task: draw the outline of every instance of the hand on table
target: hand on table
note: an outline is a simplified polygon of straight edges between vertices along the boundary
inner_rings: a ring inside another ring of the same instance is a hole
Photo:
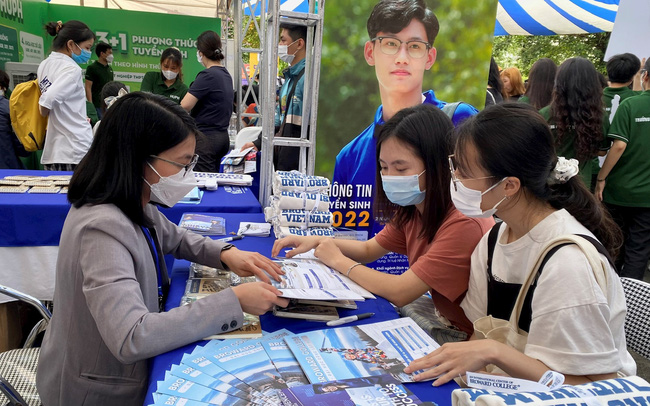
[[[284,275],[284,271],[274,262],[260,254],[255,252],[242,251],[234,247],[221,252],[221,261],[226,264],[229,269],[240,276],[256,276],[266,283],[270,283],[269,275],[277,281],[281,280],[280,275]]]
[[[335,264],[336,261],[344,256],[341,251],[332,238],[323,238],[315,249],[314,255],[326,265],[332,268],[336,269]]]
[[[289,247],[295,247],[292,250],[287,252],[286,257],[290,258],[296,255],[309,251],[319,245],[323,237],[309,236],[289,236],[276,241],[275,242],[272,251],[272,257],[277,257],[284,248]]]
[[[265,313],[275,305],[286,307],[289,303],[288,299],[278,297],[281,293],[278,289],[264,282],[253,282],[236,286],[232,288],[239,301],[243,311],[250,314],[261,315]]]
[[[459,376],[464,375],[468,372],[473,372],[481,370],[487,365],[491,363],[490,359],[490,355],[498,345],[503,345],[493,340],[485,339],[483,340],[473,340],[465,342],[446,343],[431,353],[423,357],[411,362],[404,372],[409,373],[424,369],[425,371],[413,376],[414,381],[421,381],[437,377],[432,386],[440,386]]]

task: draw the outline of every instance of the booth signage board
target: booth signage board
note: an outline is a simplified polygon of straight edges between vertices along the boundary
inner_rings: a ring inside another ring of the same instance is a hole
[[[131,91],[139,90],[143,75],[149,71],[160,71],[160,55],[167,47],[177,47],[183,55],[183,80],[188,86],[204,67],[198,63],[196,56],[196,39],[203,31],[210,30],[220,32],[220,19],[143,12],[48,4],[48,21],[76,19],[85,22],[95,33],[98,41],[108,42],[113,47],[114,59],[112,65],[115,79],[129,85]],[[97,59],[94,52],[90,63]]]
[[[47,11],[47,3],[39,1],[20,0],[0,1],[0,69],[5,70],[5,62],[40,62],[44,57],[44,46],[43,37],[46,33],[42,27],[42,22]]]
[[[183,56],[183,74],[185,83],[189,85],[203,68],[198,62],[196,56],[196,37],[205,30],[221,31],[221,19],[120,10],[50,4],[42,1],[22,0],[0,1],[0,69],[4,69],[5,61],[39,63],[50,53],[53,38],[45,32],[44,25],[50,21],[80,20],[87,24],[96,34],[96,42],[103,41],[112,45],[115,57],[112,66],[116,79],[128,85],[132,91],[139,90],[141,81],[146,71],[160,71],[160,56],[164,49],[172,46],[178,48]],[[89,64],[97,60],[94,52]],[[84,70],[88,65],[80,65]]]

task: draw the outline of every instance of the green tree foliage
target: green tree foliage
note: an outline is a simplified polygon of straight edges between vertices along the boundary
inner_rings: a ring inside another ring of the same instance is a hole
[[[335,157],[342,148],[372,122],[376,109],[381,103],[374,68],[367,65],[363,55],[363,46],[368,39],[366,21],[377,0],[337,0],[326,3],[319,92],[316,173],[330,177],[333,173]],[[425,73],[423,90],[434,89],[438,98],[447,101],[461,100],[482,108],[484,104],[488,65],[492,49],[492,42],[496,12],[496,0],[432,0],[427,2],[440,21],[440,32],[433,45],[437,48],[437,60],[430,72]]]
[[[534,62],[541,58],[547,57],[555,61],[558,65],[568,58],[579,56],[591,60],[599,72],[606,74],[606,64],[603,60],[609,39],[611,33],[600,33],[596,34],[541,36],[502,36],[494,38],[494,58],[501,68],[514,66],[521,70],[523,76],[527,77]]]

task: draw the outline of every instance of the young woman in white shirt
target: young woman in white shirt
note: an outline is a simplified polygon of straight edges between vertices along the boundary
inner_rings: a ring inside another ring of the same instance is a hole
[[[39,109],[42,116],[49,116],[47,132],[41,162],[46,170],[73,170],[85,155],[92,143],[92,129],[87,117],[85,91],[80,64],[85,64],[89,61],[95,36],[92,30],[82,21],[71,20],[65,23],[59,22],[49,22],[45,27],[48,33],[54,37],[51,54],[38,66],[37,75],[42,95],[39,100]]]
[[[489,314],[502,319],[509,319],[514,300],[501,294],[504,285],[513,284],[515,297],[518,292],[515,284],[522,284],[546,243],[556,237],[569,234],[580,234],[597,238],[613,257],[622,241],[621,231],[584,185],[578,173],[578,161],[556,157],[552,135],[544,119],[529,106],[522,104],[492,105],[466,122],[459,130],[454,156],[449,158],[452,172],[451,193],[455,206],[468,217],[495,214],[503,220],[493,250],[491,271],[492,277],[488,278],[488,233],[479,243],[472,256],[468,293],[461,305],[471,322]],[[415,376],[415,381],[438,377],[434,385],[441,385],[469,371],[479,371],[492,364],[514,377],[538,381],[548,369],[564,374],[568,385],[616,377],[618,373],[634,375],[637,367],[627,351],[624,331],[625,299],[620,280],[603,254],[601,259],[607,263],[606,288],[601,290],[582,250],[572,243],[557,250],[541,270],[528,308],[529,324],[527,329],[521,328],[529,333],[523,353],[505,344],[489,339],[445,344],[430,354],[411,363],[405,373],[429,369]]]

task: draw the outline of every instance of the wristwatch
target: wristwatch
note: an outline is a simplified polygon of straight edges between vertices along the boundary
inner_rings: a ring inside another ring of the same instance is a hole
[[[234,244],[231,244],[229,243],[224,245],[220,252],[220,254],[227,250],[231,249],[231,248],[235,247]],[[228,265],[222,261],[221,262],[225,270],[230,270]]]
[[[235,247],[235,245],[230,243],[229,243],[227,244],[226,244],[222,247],[221,252],[228,250],[234,247]]]

